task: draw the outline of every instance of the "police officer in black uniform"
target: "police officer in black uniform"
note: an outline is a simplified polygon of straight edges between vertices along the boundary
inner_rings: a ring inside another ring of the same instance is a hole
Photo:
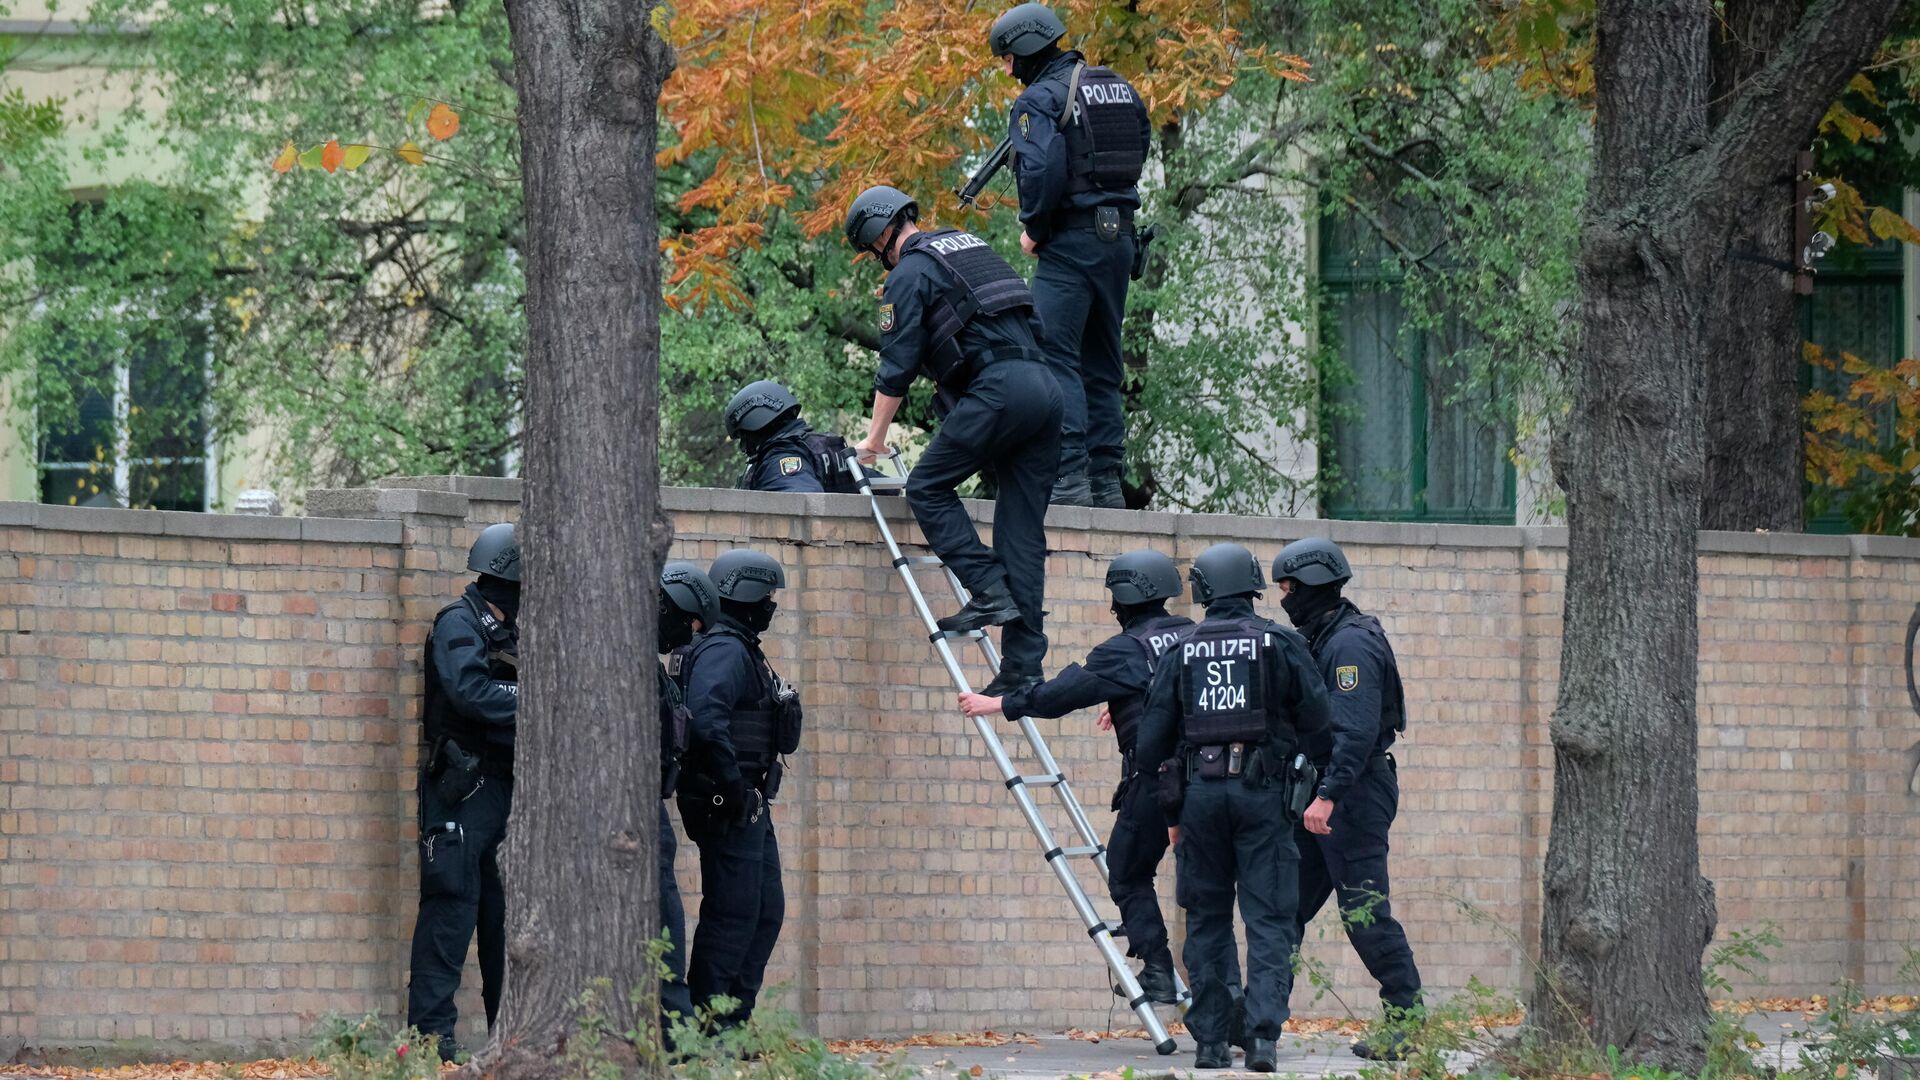
[[[930,545],[973,595],[962,611],[937,621],[943,631],[962,632],[1003,624],[1003,670],[984,691],[994,697],[1039,680],[1047,644],[1043,629],[1045,512],[1059,457],[1061,390],[1040,352],[1032,295],[1018,275],[982,239],[957,230],[918,231],[918,204],[894,188],[881,186],[866,189],[850,207],[844,230],[853,248],[874,254],[888,270],[880,318],[883,340],[869,435],[857,448],[864,463],[884,452],[891,423],[917,373],[923,371],[934,381],[942,425],[912,471],[905,494]],[[993,549],[983,545],[955,490],[965,478],[989,472],[997,483]]]
[[[822,475],[827,463],[820,462],[807,438],[814,431],[801,417],[799,402],[783,385],[766,379],[752,383],[738,391],[727,404],[724,420],[728,436],[738,442],[750,461],[737,487],[760,491],[821,492],[833,489],[832,476]]]
[[[1405,726],[1404,692],[1393,652],[1378,620],[1360,611],[1341,591],[1353,575],[1345,554],[1330,540],[1309,537],[1288,545],[1274,561],[1273,576],[1283,593],[1281,604],[1310,646],[1330,697],[1333,753],[1296,837],[1300,850],[1300,899],[1296,924],[1301,931],[1335,892],[1350,943],[1381,988],[1381,997],[1390,1018],[1419,1006],[1421,983],[1411,948],[1390,907],[1388,864],[1389,831],[1398,809],[1397,765],[1388,750]],[[1394,1031],[1383,1038],[1355,1043],[1354,1052],[1365,1059],[1399,1058],[1403,1036]]]
[[[1190,571],[1194,601],[1206,605],[1206,619],[1181,637],[1155,671],[1141,720],[1136,752],[1143,763],[1164,762],[1159,786],[1163,809],[1176,812],[1177,896],[1189,919],[1184,958],[1195,994],[1186,1020],[1197,1044],[1196,1068],[1226,1068],[1237,980],[1232,914],[1236,890],[1246,926],[1248,957],[1245,997],[1249,1070],[1271,1072],[1277,1066],[1276,1042],[1288,1013],[1293,953],[1299,941],[1293,915],[1298,891],[1298,861],[1290,821],[1295,755],[1321,762],[1328,748],[1327,696],[1305,642],[1298,634],[1258,615],[1252,605],[1264,583],[1259,565],[1244,546],[1217,544],[1198,555]]]
[[[694,1012],[686,974],[686,935],[684,909],[675,874],[677,843],[664,801],[675,793],[691,717],[678,684],[668,675],[665,664],[657,664],[660,727],[661,793],[657,862],[661,923],[671,942],[665,960],[671,974],[660,985],[661,1032],[665,1038],[671,1030],[670,1015],[693,1018]],[[707,573],[689,561],[670,561],[662,568],[657,632],[658,651],[665,656],[689,645],[699,632],[718,623],[718,593]]]
[[[688,744],[677,799],[683,823],[699,851],[704,895],[688,968],[688,983],[695,1005],[710,1008],[718,995],[736,999],[738,1006],[720,1019],[723,1024],[742,1023],[751,1013],[784,918],[780,857],[769,806],[778,792],[783,769],[779,756],[797,750],[801,718],[797,693],[774,673],[759,643],[778,606],[772,595],[786,584],[781,564],[764,553],[736,549],[720,556],[708,572],[719,600],[717,621],[692,644],[674,655],[674,670],[690,710]]]
[[[486,527],[470,549],[468,568],[479,574],[459,599],[438,612],[425,646],[423,722],[428,748],[418,787],[421,873],[419,910],[411,950],[407,1024],[438,1038],[441,1058],[451,1061],[463,1051],[453,1038],[457,1017],[454,1000],[470,943],[478,932],[482,993],[489,1029],[496,1017],[504,982],[504,895],[497,859],[511,810],[517,694],[517,616],[522,568],[513,524]]]
[[[1010,721],[1028,717],[1056,718],[1104,702],[1109,705],[1100,722],[1114,730],[1122,757],[1121,780],[1110,805],[1117,815],[1107,849],[1109,889],[1126,931],[1128,954],[1145,962],[1138,979],[1142,991],[1159,1003],[1174,1004],[1178,996],[1167,930],[1157,899],[1153,878],[1168,845],[1168,823],[1154,797],[1152,775],[1142,777],[1134,752],[1140,713],[1157,658],[1193,624],[1192,619],[1167,613],[1166,600],[1182,593],[1181,579],[1173,560],[1154,550],[1124,553],[1112,562],[1105,578],[1122,631],[1094,648],[1084,665],[1073,664],[1049,681],[999,697],[971,693],[959,696],[962,709],[971,717],[1002,711]]]
[[[1059,48],[1067,26],[1039,3],[1024,3],[1006,12],[992,26],[988,42],[994,56],[1006,59],[1009,73],[1026,85],[1009,115],[1022,224],[1022,247],[1039,258],[1031,287],[1046,333],[1043,344],[1064,393],[1062,461],[1053,502],[1124,508],[1121,481],[1125,461],[1124,370],[1120,333],[1137,240],[1132,217],[1141,204],[1137,188],[1150,147],[1150,120],[1135,88],[1108,67],[1087,64],[1082,53]]]

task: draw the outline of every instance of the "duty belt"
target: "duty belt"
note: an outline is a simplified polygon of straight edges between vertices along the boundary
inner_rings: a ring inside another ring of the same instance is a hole
[[[1098,212],[1101,208],[1092,209],[1072,209],[1059,212],[1052,218],[1055,231],[1070,229],[1095,227]],[[1134,233],[1133,223],[1134,211],[1123,207],[1109,207],[1118,211],[1121,221],[1121,232]]]
[[[974,365],[976,372],[997,363],[1022,361],[1040,363],[1045,363],[1044,356],[1039,351],[1019,346],[1000,346],[980,354]]]

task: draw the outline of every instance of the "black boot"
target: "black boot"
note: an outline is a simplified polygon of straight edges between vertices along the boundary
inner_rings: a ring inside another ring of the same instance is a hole
[[[1118,468],[1093,470],[1089,474],[1089,488],[1093,506],[1101,508],[1118,509],[1125,509],[1126,505],[1121,480],[1121,474]]]
[[[1088,473],[1084,471],[1062,472],[1056,480],[1049,501],[1052,505],[1089,506],[1095,505]]]
[[[1195,1069],[1223,1069],[1231,1067],[1232,1061],[1230,1052],[1226,1043],[1204,1043],[1197,1046],[1195,1062]]]
[[[1168,1005],[1177,1004],[1177,990],[1171,953],[1164,953],[1159,957],[1148,960],[1138,974],[1137,981],[1142,991],[1151,1002]],[[1116,995],[1126,997],[1122,985],[1116,984],[1113,988]]]
[[[1020,618],[1020,612],[1003,580],[974,593],[959,613],[939,619],[936,624],[940,630],[948,632],[967,632],[1011,622]]]
[[[441,1061],[448,1063],[464,1063],[468,1057],[467,1052],[454,1038],[451,1034],[440,1036],[437,1046],[437,1051]]]
[[[1246,1053],[1246,1066],[1250,1071],[1266,1073],[1274,1072],[1277,1067],[1277,1049],[1275,1040],[1255,1037]]]
[[[981,696],[992,697],[1004,697],[1013,693],[1030,689],[1043,681],[1040,675],[1012,671],[1003,669],[989,684],[980,691]]]
[[[1351,1048],[1354,1055],[1366,1060],[1381,1061],[1398,1061],[1407,1058],[1406,1035],[1403,1031],[1394,1030],[1366,1037],[1354,1043]]]

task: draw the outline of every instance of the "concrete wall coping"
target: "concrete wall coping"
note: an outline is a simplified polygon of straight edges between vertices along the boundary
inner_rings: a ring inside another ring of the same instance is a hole
[[[374,487],[382,489],[420,489],[457,493],[477,501],[521,502],[523,495],[523,480],[519,478],[453,475],[434,476],[399,476],[382,478],[374,482]]]
[[[345,489],[313,489],[306,494],[305,509],[307,516],[326,518],[382,518],[409,515],[426,515],[444,517],[463,523],[469,517],[470,500],[467,495],[453,492],[416,488],[349,488]]]
[[[305,518],[63,506],[30,502],[0,501],[0,526],[15,526],[56,531],[252,541],[305,541],[335,543],[396,545],[402,541],[402,523],[396,520],[363,520],[339,518]]]

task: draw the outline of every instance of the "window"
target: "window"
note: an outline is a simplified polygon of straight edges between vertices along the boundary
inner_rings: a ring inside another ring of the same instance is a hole
[[[107,347],[58,334],[53,354],[42,360],[42,392],[59,404],[43,427],[39,456],[41,501],[69,505],[111,505],[172,510],[206,510],[209,496],[204,335],[196,324],[176,328],[157,321],[134,325],[138,331],[123,347]]]
[[[1330,216],[1322,220],[1320,269],[1325,295],[1321,323],[1323,344],[1345,367],[1323,382],[1323,510],[1331,518],[1511,524],[1514,520],[1515,478],[1507,453],[1513,438],[1486,390],[1472,390],[1466,373],[1446,361],[1470,340],[1464,326],[1424,332],[1410,325],[1398,289],[1400,280],[1364,224]]]
[[[1870,246],[1843,243],[1820,264],[1813,293],[1801,302],[1802,334],[1833,359],[1848,352],[1878,367],[1891,366],[1904,356],[1904,291],[1900,242],[1889,239]],[[1847,492],[1813,491],[1807,527],[1810,532],[1844,533],[1854,531],[1844,507]],[[1802,364],[1803,391],[1824,390],[1845,402],[1855,376]],[[1874,416],[1882,446],[1891,446],[1894,439],[1894,409],[1891,403]],[[1871,477],[1857,480],[1863,486],[1871,485]]]

